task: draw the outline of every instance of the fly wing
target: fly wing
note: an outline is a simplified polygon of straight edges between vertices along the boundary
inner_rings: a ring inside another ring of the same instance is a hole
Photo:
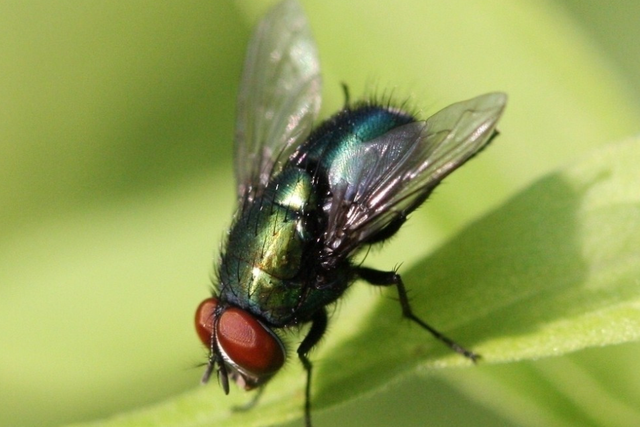
[[[325,244],[327,259],[339,259],[350,256],[361,244],[375,240],[377,234],[394,221],[416,209],[445,177],[462,165],[488,144],[495,133],[495,128],[506,104],[506,95],[502,93],[490,93],[449,106],[425,121],[410,123],[396,128],[375,139],[363,143],[332,163],[328,175],[332,197],[325,205],[329,227],[325,235]]]
[[[238,196],[240,200],[250,201],[263,190],[272,175],[278,172],[289,155],[309,134],[320,107],[321,97],[320,67],[316,48],[305,15],[296,1],[284,1],[273,8],[260,22],[250,41],[240,85],[236,126],[235,163]]]

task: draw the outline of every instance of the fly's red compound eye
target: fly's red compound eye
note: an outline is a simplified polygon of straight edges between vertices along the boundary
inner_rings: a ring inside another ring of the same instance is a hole
[[[214,312],[218,304],[217,298],[208,298],[201,302],[196,311],[195,316],[195,325],[197,334],[204,345],[208,348],[211,346],[211,341],[213,333]]]
[[[285,350],[279,338],[263,325],[253,316],[245,311],[237,308],[231,307],[222,313],[218,326],[217,339],[220,346],[232,362],[244,371],[260,377],[275,373],[283,366],[285,358]]]

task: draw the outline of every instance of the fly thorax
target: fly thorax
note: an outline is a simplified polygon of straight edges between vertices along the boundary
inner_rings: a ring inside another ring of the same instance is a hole
[[[292,167],[284,170],[276,180],[270,185],[268,193],[272,193],[273,202],[278,205],[300,214],[314,210],[315,208],[316,199],[311,176],[304,170]]]
[[[312,236],[310,227],[309,214],[315,210],[315,200],[311,178],[306,172],[296,168],[290,168],[283,171],[279,177],[275,179],[265,193],[259,215],[262,231],[262,235],[260,239],[261,251],[255,266],[265,273],[280,279],[290,279],[298,275],[301,267],[301,259],[305,249]]]
[[[285,168],[283,172],[269,184],[262,195],[254,200],[240,212],[232,228],[220,269],[220,278],[227,288],[226,299],[240,306],[270,307],[274,313],[280,309],[287,312],[297,304],[301,295],[301,287],[297,280],[306,272],[304,258],[314,240],[315,216],[317,212],[311,177],[307,172],[296,168]]]

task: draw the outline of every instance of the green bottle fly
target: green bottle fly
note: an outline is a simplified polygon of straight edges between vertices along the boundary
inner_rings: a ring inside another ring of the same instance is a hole
[[[403,280],[396,272],[364,267],[353,259],[363,249],[391,238],[401,227],[410,213],[423,203],[442,180],[485,147],[497,133],[495,128],[506,104],[506,94],[491,93],[451,105],[424,121],[398,108],[373,102],[347,103],[344,108],[313,130],[321,99],[320,67],[315,45],[302,9],[295,1],[287,0],[274,7],[261,21],[250,41],[239,92],[235,162],[239,205],[218,265],[214,295],[201,303],[196,312],[196,330],[210,352],[203,382],[215,371],[226,394],[229,390],[229,378],[245,389],[262,388],[284,365],[287,351],[280,334],[284,329],[310,322],[310,328],[295,352],[307,372],[304,409],[306,425],[311,426],[311,393],[312,363],[307,355],[325,333],[328,320],[326,307],[340,298],[353,282],[359,279],[376,286],[396,286],[403,315],[473,362],[478,356],[437,331],[412,312]]]

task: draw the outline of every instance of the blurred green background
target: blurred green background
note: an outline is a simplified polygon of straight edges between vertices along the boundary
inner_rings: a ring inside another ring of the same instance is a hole
[[[231,218],[235,199],[231,164],[235,99],[242,61],[251,28],[269,2],[239,1],[108,2],[104,1],[0,2],[0,51],[2,66],[0,89],[0,426],[50,426],[100,418],[153,403],[197,387],[205,354],[193,332],[192,319],[196,304],[208,294],[213,260]],[[396,240],[368,259],[382,268],[419,260],[472,220],[494,208],[541,175],[575,159],[595,147],[637,134],[640,129],[640,3],[632,0],[481,1],[332,1],[303,3],[319,46],[324,78],[323,118],[342,105],[341,81],[349,84],[353,98],[391,91],[399,99],[408,98],[425,116],[452,102],[497,89],[511,96],[500,128],[502,135],[482,156],[449,179]],[[637,425],[640,402],[639,344],[627,344],[544,360],[445,372],[400,380],[376,395],[316,415],[317,425]],[[340,318],[358,308],[348,298],[331,328],[341,328]]]

